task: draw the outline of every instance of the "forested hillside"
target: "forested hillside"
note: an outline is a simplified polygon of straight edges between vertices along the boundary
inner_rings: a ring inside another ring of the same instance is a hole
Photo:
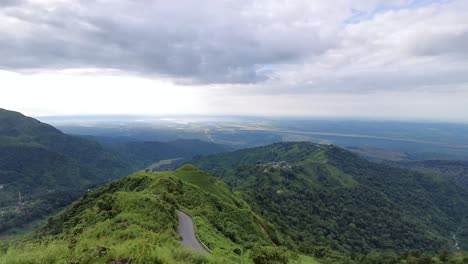
[[[305,142],[279,144],[196,158],[191,163],[225,181],[236,190],[243,191],[256,212],[275,224],[283,233],[288,235],[300,251],[321,256],[335,252],[341,252],[345,254],[366,254],[375,250],[388,250],[401,253],[409,250],[436,251],[444,250],[456,251],[454,236],[458,238],[458,246],[465,250],[468,249],[467,233],[468,221],[468,194],[466,190],[458,186],[450,179],[391,167],[370,162],[348,151],[332,146],[318,145]]]
[[[140,173],[112,182],[95,191],[88,193],[82,198],[48,221],[47,225],[23,241],[0,246],[0,263],[179,263],[315,263],[312,259],[299,256],[280,247],[283,239],[277,230],[269,223],[254,213],[243,199],[234,193],[223,183],[191,166],[187,165],[174,172]],[[211,250],[211,254],[201,254],[183,248],[177,233],[178,222],[176,210],[183,210],[193,215],[199,237]]]
[[[131,172],[131,165],[115,154],[106,150],[100,145],[93,141],[64,134],[53,127],[15,112],[0,109],[0,232],[12,227],[21,225],[53,212],[59,208],[67,205],[77,198],[90,186],[115,179]]]
[[[422,161],[410,161],[390,162],[386,162],[390,165],[414,170],[424,173],[436,174],[444,177],[448,177],[452,179],[461,186],[468,188],[468,161],[458,160],[426,160]]]

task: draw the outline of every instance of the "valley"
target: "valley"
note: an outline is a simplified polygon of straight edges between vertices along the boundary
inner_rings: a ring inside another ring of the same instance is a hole
[[[200,263],[378,263],[386,259],[398,263],[419,263],[428,259],[437,263],[446,258],[455,263],[463,263],[468,245],[468,193],[465,183],[465,167],[463,161],[412,161],[391,150],[366,150],[355,148],[349,150],[330,144],[319,144],[308,141],[282,142],[264,145],[258,140],[250,149],[193,139],[178,139],[162,142],[130,137],[126,138],[95,135],[70,136],[48,125],[14,112],[3,110],[4,126],[0,143],[0,167],[2,218],[2,232],[0,244],[0,263]],[[133,171],[140,171],[129,176],[121,177]]]
[[[283,141],[310,141],[316,143],[331,144],[350,149],[358,149],[364,154],[370,154],[373,158],[386,160],[385,152],[399,153],[406,160],[468,160],[468,124],[423,122],[369,121],[286,118],[285,119],[261,117],[218,116],[171,116],[171,118],[142,116],[72,117],[65,118],[56,117],[40,117],[40,119],[52,124],[69,134],[82,135],[90,135],[108,141],[170,141],[182,138],[192,138],[229,146],[235,149],[265,145]],[[374,151],[380,149],[380,154]]]

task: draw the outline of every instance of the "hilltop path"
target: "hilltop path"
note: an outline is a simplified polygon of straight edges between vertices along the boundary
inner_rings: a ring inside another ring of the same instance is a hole
[[[180,236],[182,239],[182,243],[186,248],[190,248],[200,252],[207,253],[209,253],[207,251],[200,243],[197,239],[195,233],[194,224],[193,222],[192,217],[181,211],[177,211],[179,220],[179,225],[178,232]]]

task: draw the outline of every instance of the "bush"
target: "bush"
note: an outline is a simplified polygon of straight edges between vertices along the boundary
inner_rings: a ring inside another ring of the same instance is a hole
[[[252,254],[252,259],[255,264],[285,264],[289,263],[289,256],[287,252],[284,248],[268,247],[257,247],[253,249]]]

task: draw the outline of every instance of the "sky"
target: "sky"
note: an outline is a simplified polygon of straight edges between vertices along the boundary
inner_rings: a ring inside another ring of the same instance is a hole
[[[0,0],[0,108],[15,110],[32,116],[115,114],[174,115],[172,114],[287,116],[455,121],[468,122],[468,0],[172,0]]]

